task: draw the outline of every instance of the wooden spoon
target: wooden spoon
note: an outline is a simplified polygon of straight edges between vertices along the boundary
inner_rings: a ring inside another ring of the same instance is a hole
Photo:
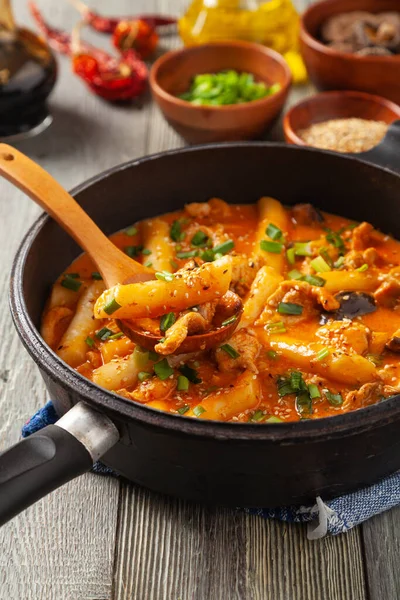
[[[108,289],[119,284],[135,283],[155,279],[155,272],[132,259],[114,245],[89,217],[69,193],[45,170],[26,156],[9,145],[0,144],[0,174],[26,194],[43,208],[78,244],[91,258],[96,265]],[[206,333],[187,337],[176,352],[191,352],[219,345],[232,334],[239,322],[242,309],[240,298],[236,305],[237,317],[234,322]],[[133,321],[117,320],[118,326],[130,339],[147,348],[153,348],[160,338],[136,329]]]

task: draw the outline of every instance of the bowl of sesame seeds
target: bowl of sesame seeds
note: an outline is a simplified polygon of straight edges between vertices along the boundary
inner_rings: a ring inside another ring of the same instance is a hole
[[[293,106],[286,114],[283,123],[285,138],[288,143],[304,146],[309,146],[344,153],[360,153],[369,151],[380,143],[384,138],[391,123],[400,119],[400,106],[382,97],[355,91],[334,91],[321,93],[310,97]]]

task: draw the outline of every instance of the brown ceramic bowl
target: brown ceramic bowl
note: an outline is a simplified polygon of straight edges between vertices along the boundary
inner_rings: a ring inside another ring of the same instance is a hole
[[[202,143],[253,139],[261,135],[280,113],[287,97],[291,82],[291,74],[285,61],[278,53],[261,45],[238,41],[225,41],[190,47],[167,53],[156,61],[150,72],[150,84],[153,97],[171,126],[189,143]],[[217,72],[225,69],[231,69],[254,74],[255,78],[268,84],[280,83],[281,90],[263,99],[238,105],[212,106],[197,106],[176,97],[189,89],[192,78],[197,74]]]
[[[323,44],[319,39],[322,24],[329,18],[340,13],[359,10],[371,12],[400,11],[400,0],[325,0],[312,5],[304,14],[301,19],[300,38],[301,50],[310,78],[319,89],[326,90],[357,90],[380,95],[400,104],[400,56],[358,56],[337,51]]]
[[[334,91],[317,94],[300,102],[291,108],[284,117],[283,126],[285,138],[288,143],[305,146],[305,142],[299,137],[298,132],[316,123],[332,119],[357,117],[370,120],[383,121],[390,124],[400,118],[400,106],[382,97],[355,91]]]

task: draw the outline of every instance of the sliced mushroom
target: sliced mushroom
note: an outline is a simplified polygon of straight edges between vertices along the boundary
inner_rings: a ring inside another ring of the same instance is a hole
[[[351,320],[357,317],[374,312],[377,309],[374,297],[370,294],[362,292],[341,292],[334,297],[340,304],[339,309],[332,313],[324,313],[321,315],[320,324],[326,324],[331,319],[338,320],[349,319]]]
[[[397,353],[400,353],[400,329],[399,328],[393,335],[390,340],[386,343],[386,347],[390,350]]]

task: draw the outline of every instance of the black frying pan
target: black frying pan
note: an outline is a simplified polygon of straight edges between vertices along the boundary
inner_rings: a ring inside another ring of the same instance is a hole
[[[20,246],[13,266],[11,282],[11,312],[21,340],[38,366],[59,415],[64,415],[56,425],[47,427],[0,455],[0,524],[5,522],[24,508],[58,486],[89,469],[98,458],[124,476],[148,488],[197,501],[238,506],[273,506],[312,501],[318,495],[329,498],[372,483],[400,468],[400,397],[342,416],[285,424],[236,424],[197,420],[165,413],[134,403],[98,387],[81,376],[58,358],[41,339],[38,330],[42,309],[52,283],[80,252],[75,243],[47,216],[43,215],[33,225]],[[94,178],[74,190],[74,195],[100,227],[109,234],[137,220],[180,208],[187,201],[204,201],[215,195],[234,203],[254,203],[263,195],[272,195],[288,205],[300,202],[312,202],[321,209],[359,220],[368,220],[383,230],[400,238],[400,177],[392,171],[373,166],[357,159],[311,149],[264,143],[240,143],[187,148],[168,152],[124,164]],[[400,171],[400,156],[396,155],[370,157]],[[389,137],[396,138],[399,132],[395,125]]]

